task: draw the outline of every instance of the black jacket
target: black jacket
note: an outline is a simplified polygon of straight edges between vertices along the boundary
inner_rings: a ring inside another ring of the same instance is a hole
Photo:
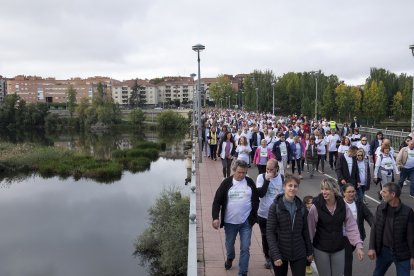
[[[272,260],[275,261],[279,259],[284,260],[296,260],[313,255],[313,250],[308,229],[307,218],[308,212],[306,208],[304,208],[302,201],[297,197],[295,197],[296,208],[296,212],[293,223],[289,212],[285,207],[283,200],[284,194],[280,194],[275,199],[269,209],[266,231],[267,240],[269,247],[269,254]]]
[[[336,170],[336,172],[338,180],[338,184],[342,186],[341,182],[343,179],[348,183],[354,184],[353,185],[355,189],[357,189],[357,185],[360,181],[359,172],[357,164],[357,161],[355,157],[351,158],[353,159],[351,174],[349,174],[348,164],[344,155],[341,155],[337,161]]]
[[[224,225],[224,219],[227,206],[228,196],[228,192],[232,186],[233,177],[231,176],[223,180],[216,192],[212,206],[212,216],[213,220],[217,219],[221,218],[220,227],[221,229]],[[252,227],[256,223],[257,219],[257,212],[259,205],[259,198],[258,194],[257,189],[254,182],[251,178],[247,177],[246,176],[247,184],[252,190],[251,202],[252,208],[250,214],[248,218],[249,223]]]
[[[259,132],[253,132],[252,135],[250,143],[250,145],[252,148],[255,147],[259,147],[261,144],[261,140],[264,139],[264,133],[260,131]],[[260,137],[260,139],[258,142],[257,137],[257,133],[259,133]]]
[[[364,221],[365,219],[372,228],[374,221],[373,215],[366,205],[362,201],[358,200],[357,202],[356,200],[357,216],[357,221],[358,229],[360,233],[360,237],[363,242],[366,237],[366,233],[364,225]]]
[[[414,258],[414,212],[410,207],[400,202],[395,212],[393,223],[393,253],[398,262]],[[369,249],[374,249],[379,256],[383,246],[382,242],[383,238],[385,220],[387,213],[388,203],[384,202],[377,206],[377,210],[375,216],[375,222],[371,229]]]

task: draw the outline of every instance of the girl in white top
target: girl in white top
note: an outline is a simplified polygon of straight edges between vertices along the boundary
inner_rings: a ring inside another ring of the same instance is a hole
[[[273,149],[273,145],[276,141],[275,137],[274,136],[274,131],[272,130],[268,130],[268,134],[269,135],[265,136],[265,139],[267,143],[267,147],[271,150]]]
[[[351,144],[350,145],[350,141],[349,137],[345,136],[346,137],[342,137],[341,144],[338,148],[338,158],[342,155],[346,154],[347,153],[349,148]]]
[[[247,141],[247,139],[245,136],[241,136],[239,140],[239,144],[236,149],[236,151],[238,154],[237,160],[242,160],[246,162],[247,164],[251,163],[249,161],[250,157],[250,153],[252,150]]]

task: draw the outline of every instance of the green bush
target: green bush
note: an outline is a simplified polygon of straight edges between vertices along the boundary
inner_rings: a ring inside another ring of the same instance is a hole
[[[168,276],[172,275],[183,276],[187,274],[188,233],[189,198],[181,195],[177,188],[168,190],[164,190],[154,204],[149,210],[149,227],[139,236],[134,244],[135,248],[134,256],[139,257],[142,265],[148,265],[150,274],[153,275],[164,275]]]

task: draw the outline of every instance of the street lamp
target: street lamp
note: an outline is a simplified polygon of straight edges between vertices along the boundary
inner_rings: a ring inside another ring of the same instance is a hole
[[[192,50],[196,52],[197,52],[198,60],[197,58],[198,64],[198,88],[197,99],[198,104],[197,108],[198,118],[198,138],[199,154],[198,159],[199,163],[202,163],[202,136],[201,115],[201,93],[200,64],[200,52],[205,49],[205,46],[200,44],[195,44],[197,45],[192,46]]]
[[[241,97],[241,102],[242,110],[244,110],[243,101],[244,96],[244,92],[245,91],[241,90],[242,98]]]
[[[256,92],[256,109],[257,113],[259,113],[258,102],[258,88],[257,87],[255,88]]]
[[[193,113],[193,123],[194,129],[195,131],[196,123],[196,114],[195,116],[196,110],[196,105],[194,104],[195,96],[195,91],[194,78],[196,75],[197,74],[193,73],[191,74],[190,75],[190,76],[193,82],[193,97],[192,101]]]
[[[318,80],[316,75],[315,79],[316,85],[316,92],[315,107],[315,119],[317,122],[317,112],[318,96]]]
[[[411,123],[411,133],[413,133],[414,131],[414,76],[413,74],[413,79],[412,96],[412,106]],[[409,46],[409,48],[412,52],[413,58],[414,56],[414,44],[413,44]]]
[[[275,81],[272,81],[271,86],[272,84],[273,99],[272,98],[273,106],[273,110],[272,108],[273,114],[274,116],[275,114],[275,96],[274,91]]]

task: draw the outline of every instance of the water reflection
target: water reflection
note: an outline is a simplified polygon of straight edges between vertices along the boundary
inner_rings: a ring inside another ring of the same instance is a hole
[[[10,184],[0,183],[0,219],[2,223],[0,241],[0,275],[57,276],[80,276],[147,275],[145,268],[139,266],[139,262],[132,257],[133,243],[136,237],[143,232],[147,225],[147,210],[153,203],[162,189],[171,185],[183,188],[186,175],[185,160],[169,160],[162,158],[152,164],[151,171],[135,174],[125,172],[121,180],[112,185],[101,185],[93,181],[82,180],[76,181],[70,178],[63,181],[56,177],[48,179],[32,177],[20,182],[14,182]]]

